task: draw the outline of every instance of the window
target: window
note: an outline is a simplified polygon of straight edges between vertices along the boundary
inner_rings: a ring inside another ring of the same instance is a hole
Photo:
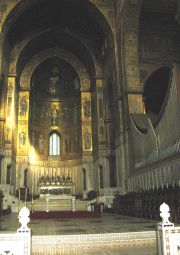
[[[60,138],[59,134],[58,134],[54,132],[54,133],[51,134],[49,138],[49,155],[52,156],[59,156],[60,154]]]

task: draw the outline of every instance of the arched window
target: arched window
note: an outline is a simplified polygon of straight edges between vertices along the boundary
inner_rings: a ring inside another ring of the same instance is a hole
[[[54,132],[52,133],[51,134],[49,138],[49,155],[52,156],[59,156],[60,154],[60,135],[58,133]]]

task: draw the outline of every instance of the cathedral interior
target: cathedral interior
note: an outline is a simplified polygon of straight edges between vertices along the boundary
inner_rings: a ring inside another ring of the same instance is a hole
[[[174,187],[180,185],[180,69],[180,8],[179,1],[171,0],[57,0],[51,1],[47,0],[0,0],[0,185],[10,185],[14,194],[21,188],[27,187],[29,193],[39,194],[39,186],[45,183],[50,185],[68,183],[72,188],[72,193],[77,194],[85,199],[89,191],[94,191],[101,195],[112,195],[116,193],[123,195],[133,192],[147,191],[170,186]]]
[[[157,255],[157,245],[162,252],[163,240],[161,231],[164,225],[172,228],[171,234],[180,234],[180,228],[175,229],[172,222],[180,223],[180,41],[180,0],[0,0],[0,254],[20,254],[20,244],[26,252],[21,255],[51,254],[106,255]],[[179,244],[171,245],[166,236],[167,251],[170,246],[180,248]],[[88,249],[93,247],[98,249],[91,253],[85,253],[85,245]],[[18,229],[17,214],[22,227]],[[9,246],[13,244],[15,249],[10,252]],[[161,252],[158,255],[178,254]],[[26,235],[26,245],[22,241],[22,237]],[[31,228],[27,227],[31,217]],[[159,214],[162,219],[158,226]],[[16,247],[12,241],[18,241]],[[68,253],[63,253],[63,249],[67,249]],[[128,245],[129,251],[123,249]],[[178,239],[171,237],[172,242]],[[73,247],[78,248],[76,253]],[[171,213],[170,222],[169,206]]]

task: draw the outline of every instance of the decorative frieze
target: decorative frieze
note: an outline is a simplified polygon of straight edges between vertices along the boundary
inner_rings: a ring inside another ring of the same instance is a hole
[[[88,250],[93,248],[110,247],[130,247],[139,246],[143,247],[145,245],[156,245],[156,231],[149,231],[145,232],[138,232],[118,233],[95,234],[81,235],[65,235],[57,236],[59,235],[53,236],[33,236],[32,239],[33,253],[38,251],[38,254],[44,254],[43,252],[50,250],[53,251],[53,254],[59,254],[59,251],[68,251],[70,242],[72,251],[77,253],[79,248],[82,252],[82,249]]]

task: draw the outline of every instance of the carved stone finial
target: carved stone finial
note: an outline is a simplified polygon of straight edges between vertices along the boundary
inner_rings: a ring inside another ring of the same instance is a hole
[[[19,233],[26,234],[24,233],[29,233],[30,231],[30,230],[27,225],[30,221],[29,214],[30,216],[30,212],[29,209],[25,206],[20,210],[19,214],[18,219],[19,217],[19,221],[21,225],[21,227],[16,231]]]
[[[160,205],[160,215],[162,219],[162,220],[161,224],[164,225],[172,225],[174,224],[169,221],[170,213],[169,214],[170,209],[168,205],[165,203],[164,203]]]

